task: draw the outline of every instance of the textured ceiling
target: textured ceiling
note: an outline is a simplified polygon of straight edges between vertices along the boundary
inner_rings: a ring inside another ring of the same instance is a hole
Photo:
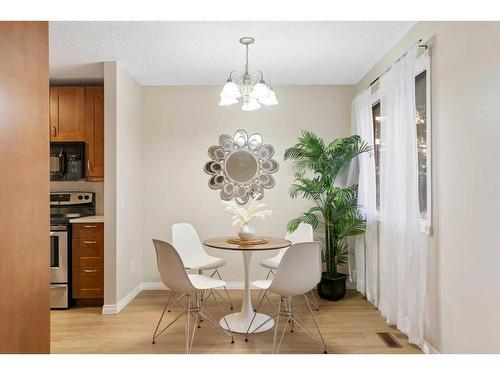
[[[221,85],[231,70],[242,70],[244,62],[244,47],[237,42],[241,36],[254,36],[257,42],[250,47],[250,71],[262,70],[270,78],[273,85],[296,84],[354,84],[413,26],[414,22],[343,22],[339,21],[313,22],[166,22],[50,22],[50,76],[52,81],[98,80],[103,78],[102,61],[120,61],[141,85]]]

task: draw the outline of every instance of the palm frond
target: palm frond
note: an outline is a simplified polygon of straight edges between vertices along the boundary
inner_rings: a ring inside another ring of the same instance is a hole
[[[302,213],[300,216],[292,220],[288,223],[287,228],[288,232],[291,233],[295,231],[301,223],[305,223],[309,224],[314,228],[312,229],[316,229],[319,223],[317,218],[311,210],[308,212]]]
[[[296,180],[297,182],[291,185],[289,189],[289,193],[292,198],[296,198],[299,196],[305,199],[312,199],[316,201],[319,199],[323,191],[320,181],[317,179],[297,178]]]
[[[366,222],[363,216],[358,212],[348,212],[338,223],[336,227],[338,233],[337,235],[340,240],[344,238],[350,236],[358,235],[364,233],[366,226]]]
[[[363,153],[369,152],[372,148],[366,142],[361,140],[359,136],[355,135],[352,136],[335,140],[326,147],[325,152],[327,153],[329,161],[329,173],[332,177],[334,182],[339,176],[344,174],[348,169],[351,162],[354,158]]]
[[[323,159],[325,155],[325,146],[323,140],[318,137],[313,133],[309,131],[302,131],[302,135],[298,138],[298,143],[285,151],[284,158],[286,160],[294,160],[293,168],[295,177],[302,177],[308,169],[316,172],[321,172],[321,159]]]

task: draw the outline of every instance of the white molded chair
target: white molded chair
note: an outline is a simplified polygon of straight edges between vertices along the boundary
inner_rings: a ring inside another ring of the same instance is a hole
[[[179,254],[173,246],[169,243],[164,241],[153,239],[156,252],[158,269],[162,280],[166,287],[170,289],[174,292],[179,293],[186,297],[186,305],[184,311],[176,317],[163,329],[157,334],[160,325],[168,305],[173,296],[171,294],[153,334],[152,344],[155,344],[155,339],[180,318],[184,315],[186,316],[185,325],[185,338],[186,352],[190,354],[196,329],[202,317],[207,320],[231,338],[231,343],[235,342],[231,331],[214,293],[214,289],[225,286],[225,282],[221,280],[198,274],[188,274]],[[201,292],[210,292],[205,299],[205,303],[212,295],[219,311],[228,328],[229,332],[222,328],[219,323],[202,311]],[[193,314],[194,322],[190,339],[190,318]]]
[[[206,270],[214,270],[210,276],[211,278],[216,274],[221,281],[222,279],[218,269],[227,263],[224,259],[209,255],[205,250],[194,227],[188,223],[177,223],[172,226],[172,242],[175,248],[179,253],[186,269],[197,270],[200,275]],[[230,304],[230,309],[233,310],[233,305],[226,287],[224,286],[225,295]]]
[[[300,223],[298,227],[293,233],[286,232],[285,239],[289,240],[292,244],[308,242],[313,242],[313,229],[311,225],[306,223]],[[263,267],[269,269],[269,271],[266,277],[266,280],[275,273],[284,255],[288,248],[285,248],[280,250],[276,256],[264,260],[259,264]],[[317,311],[319,311],[319,306],[313,291],[311,289],[311,295],[313,299],[313,303]],[[260,299],[262,291],[257,298]]]
[[[295,243],[290,246],[283,256],[280,263],[275,276],[272,280],[259,280],[252,283],[252,286],[264,290],[264,294],[260,299],[254,316],[248,328],[245,341],[248,341],[249,334],[256,331],[272,317],[250,332],[250,328],[257,313],[264,299],[268,293],[274,293],[280,295],[280,300],[275,317],[275,323],[273,345],[273,353],[278,352],[286,330],[289,323],[292,331],[295,323],[301,328],[316,342],[323,347],[325,353],[327,353],[327,348],[316,321],[309,300],[306,295],[320,282],[322,273],[321,260],[321,252],[319,242]],[[292,297],[303,296],[319,335],[320,340],[315,337],[293,310],[292,301]],[[277,336],[280,317],[285,317],[285,325],[278,344],[277,343]]]

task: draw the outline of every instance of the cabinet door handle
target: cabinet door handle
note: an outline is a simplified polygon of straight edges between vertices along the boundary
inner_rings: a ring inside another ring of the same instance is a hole
[[[97,225],[86,225],[83,227],[88,228],[97,228]]]
[[[95,244],[98,242],[94,241],[82,241],[86,244]]]
[[[57,134],[57,130],[55,126],[52,126],[52,135],[54,138]]]
[[[87,163],[87,168],[89,172],[91,172],[93,168],[92,165],[92,161],[89,159]]]
[[[97,269],[84,269],[84,272],[87,273],[96,273],[97,271]]]

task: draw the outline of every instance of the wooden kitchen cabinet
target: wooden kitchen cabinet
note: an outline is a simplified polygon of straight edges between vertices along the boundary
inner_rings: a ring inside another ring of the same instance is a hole
[[[86,177],[87,181],[104,181],[104,90],[103,86],[98,86],[94,87],[85,87],[85,124],[84,133],[86,145]]]
[[[87,181],[95,182],[104,181],[104,86],[52,86],[50,89],[50,137],[51,141],[85,141],[85,176]]]
[[[51,141],[84,141],[85,100],[85,87],[61,87],[55,86],[50,88],[49,106],[50,108],[50,137]]]
[[[72,294],[74,299],[81,300],[93,299],[97,301],[97,304],[102,304],[102,300],[104,296],[104,223],[79,223],[73,225],[72,232],[73,236],[72,241]]]
[[[103,267],[73,267],[73,298],[78,299],[103,299]],[[101,305],[100,302],[95,304]]]

